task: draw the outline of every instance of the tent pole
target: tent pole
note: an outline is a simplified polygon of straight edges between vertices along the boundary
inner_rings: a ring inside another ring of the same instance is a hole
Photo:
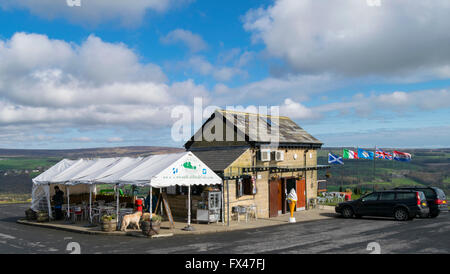
[[[84,227],[94,227],[97,226],[93,224],[92,211],[92,193],[93,185],[89,185],[89,224],[88,224]]]
[[[67,195],[68,209],[67,207],[68,213],[69,214],[67,214],[70,219],[70,189],[68,185],[66,188]]]
[[[92,184],[89,189],[89,214],[90,222],[92,225]]]
[[[230,200],[229,193],[229,180],[227,180],[227,226],[230,226],[230,202],[229,198]]]
[[[119,225],[119,192],[118,185],[117,183],[115,188],[116,192],[116,220],[118,220],[117,225],[118,227]]]
[[[160,215],[163,216],[163,204],[161,204],[160,209]],[[160,194],[160,196],[162,192],[162,188],[159,188]]]
[[[189,184],[188,189],[188,223],[186,227],[182,230],[189,231],[194,231],[194,229],[191,225],[191,187]]]
[[[46,197],[47,198],[48,210],[49,218],[53,218],[51,209],[50,194],[50,184],[48,184],[48,189]]]
[[[68,186],[66,186],[67,197],[67,201],[68,205],[67,206],[67,219],[68,217],[67,222],[70,223],[71,223],[70,218],[71,220],[70,207],[70,187]]]
[[[153,207],[152,209],[153,197],[153,189],[151,185],[150,186],[150,191],[149,195],[150,199],[149,207],[150,215],[150,223],[152,219]]]
[[[222,180],[222,198],[221,196],[222,200],[221,206],[222,208],[222,224],[225,225],[225,208],[224,204],[225,194],[224,187],[224,183]]]
[[[192,225],[191,224],[191,187],[189,184],[188,191],[188,226]]]

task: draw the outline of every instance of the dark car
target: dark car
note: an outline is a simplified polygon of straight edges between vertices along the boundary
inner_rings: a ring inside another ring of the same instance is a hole
[[[429,216],[433,218],[439,216],[441,212],[448,212],[448,201],[446,200],[446,196],[443,190],[440,189],[435,187],[400,187],[394,189],[399,190],[404,190],[421,191],[425,194],[428,205],[430,209],[430,211]]]
[[[412,219],[419,215],[420,216],[427,216],[429,213],[429,209],[426,202],[426,198],[424,193],[420,191],[404,190],[391,190],[389,191],[380,191],[371,193],[357,200],[344,202],[337,205],[335,209],[337,213],[339,213],[346,218],[368,216],[393,217],[397,220],[404,221]]]

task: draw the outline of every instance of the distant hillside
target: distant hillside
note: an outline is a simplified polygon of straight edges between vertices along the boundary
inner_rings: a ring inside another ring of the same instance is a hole
[[[325,179],[328,172],[327,184],[330,190],[338,190],[342,184],[343,189],[349,188],[353,190],[358,187],[368,190],[375,188],[382,189],[388,189],[393,187],[414,185],[435,186],[440,188],[450,195],[450,148],[442,148],[440,149],[398,149],[400,151],[412,154],[412,160],[409,164],[395,161],[379,160],[374,161],[362,160],[344,160],[345,166],[339,166],[333,165],[328,171],[319,171],[319,178]],[[318,152],[318,164],[328,164],[328,153],[330,152],[342,156],[342,148],[331,147],[327,147]],[[386,151],[391,152],[396,149],[382,148]],[[364,148],[373,152],[375,148]]]
[[[39,158],[43,157],[62,158],[93,158],[97,157],[101,158],[108,157],[130,157],[147,156],[153,154],[175,153],[185,151],[181,148],[165,147],[138,146],[140,147],[127,147],[105,148],[76,149],[60,150],[31,150],[9,149],[0,149],[0,157],[22,157]]]
[[[186,151],[182,148],[162,147],[143,147],[96,148],[86,149],[54,150],[28,150],[0,149],[0,194],[8,193],[21,194],[30,194],[32,185],[31,179],[43,172],[63,158],[73,159],[84,158],[130,157],[148,156],[153,154],[176,153]],[[0,195],[0,200],[3,197]]]

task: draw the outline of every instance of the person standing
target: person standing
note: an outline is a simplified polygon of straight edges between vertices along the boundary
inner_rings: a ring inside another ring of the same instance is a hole
[[[158,199],[154,192],[154,190],[151,194],[152,198],[151,200],[152,204],[152,211],[155,211],[156,206],[157,202],[157,198]],[[146,212],[150,212],[150,191],[148,195],[145,199],[145,210]]]
[[[54,187],[55,190],[55,194],[52,198],[55,208],[55,219],[57,220],[61,220],[62,218],[62,206],[64,202],[64,192],[60,190],[61,189],[57,186]]]

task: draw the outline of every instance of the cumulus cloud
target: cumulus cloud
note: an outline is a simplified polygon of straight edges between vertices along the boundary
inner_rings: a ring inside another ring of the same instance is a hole
[[[244,28],[252,34],[253,42],[263,42],[269,55],[285,60],[293,71],[305,74],[314,74],[331,73],[348,76],[379,76],[397,78],[421,79],[434,77],[443,78],[450,78],[450,53],[447,49],[450,42],[448,13],[450,13],[450,6],[447,0],[425,1],[400,0],[396,1],[382,1],[381,6],[371,6],[361,0],[340,0],[326,1],[304,0],[276,0],[274,4],[264,8],[250,10],[244,17]]]
[[[160,38],[160,40],[163,44],[170,45],[181,43],[188,47],[191,52],[198,52],[207,49],[208,45],[207,44],[200,35],[192,33],[191,31],[181,29],[177,29],[170,32],[165,36]]]
[[[152,11],[162,13],[172,8],[193,2],[193,0],[101,0],[81,0],[81,6],[70,7],[65,0],[4,0],[0,2],[0,8],[8,10],[17,8],[29,10],[31,13],[47,19],[63,18],[75,23],[86,25],[99,24],[115,20],[119,20],[123,25],[130,26],[134,26],[140,24],[147,12]]]
[[[195,96],[208,98],[208,92],[204,86],[195,84],[193,80],[169,83],[159,66],[149,63],[142,63],[135,52],[123,44],[108,43],[93,35],[80,44],[71,43],[61,40],[54,40],[39,34],[16,33],[9,39],[0,41],[0,130],[21,135],[26,131],[43,132],[57,129],[63,132],[67,129],[74,128],[104,129],[114,127],[147,129],[164,128],[171,125],[170,113],[173,107],[180,104],[190,104]]]
[[[212,76],[216,80],[222,82],[231,81],[235,76],[247,77],[248,73],[243,69],[237,66],[232,66],[214,65],[208,61],[205,57],[197,55],[190,57],[187,61],[179,62],[177,65],[179,68],[188,69],[193,71],[201,75],[206,76]]]
[[[111,143],[117,143],[125,141],[122,139],[124,138],[118,137],[110,137],[112,138],[108,138],[107,141]]]
[[[282,99],[289,98],[295,101],[304,101],[309,100],[312,96],[341,87],[345,85],[344,80],[329,74],[313,75],[295,75],[291,74],[284,77],[268,77],[264,79],[246,84],[241,86],[231,88],[223,84],[217,84],[214,88],[214,99],[217,104],[233,104],[236,102],[241,102],[250,101],[254,104],[261,104],[274,103],[274,98]]]
[[[350,131],[334,133],[332,132],[318,134],[314,135],[320,140],[326,143],[326,146],[342,146],[357,145],[361,147],[378,147],[395,149],[402,148],[415,148],[419,147],[438,148],[448,147],[448,137],[450,134],[450,127],[448,126],[434,127],[427,126],[423,127],[391,128],[375,128],[370,130],[360,131]]]
[[[370,117],[374,115],[381,115],[381,113],[410,113],[420,111],[431,111],[443,109],[448,109],[450,105],[450,91],[447,89],[435,89],[431,90],[422,90],[409,92],[397,91],[391,93],[375,94],[368,95],[360,94],[356,94],[349,100],[344,99],[340,102],[325,104],[313,107],[312,110],[318,113],[324,114],[337,113],[341,116],[352,115],[356,115],[360,117]]]
[[[76,137],[71,139],[73,140],[71,141],[80,142],[90,142],[93,140],[89,137]]]
[[[289,98],[288,97],[280,107],[280,114],[284,116],[290,117],[292,119],[315,119],[320,117],[320,114],[312,109],[307,107],[300,103],[296,102]]]

